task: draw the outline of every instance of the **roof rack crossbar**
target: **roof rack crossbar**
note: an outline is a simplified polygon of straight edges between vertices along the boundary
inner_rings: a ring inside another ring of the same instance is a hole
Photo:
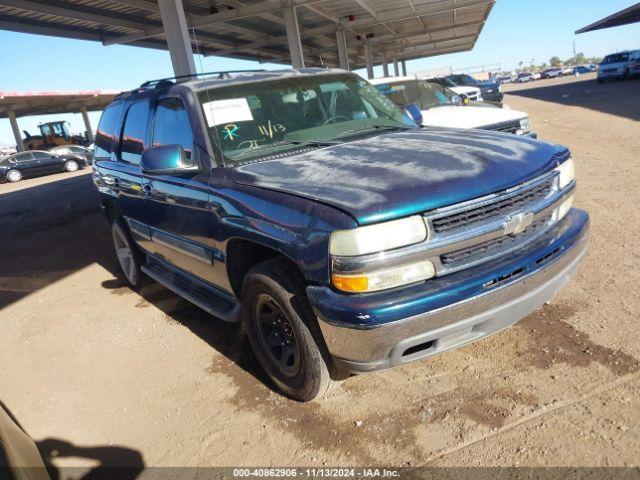
[[[249,69],[245,70],[238,70],[220,71],[206,72],[170,77],[146,81],[138,88],[149,88],[157,86],[162,83],[167,82],[171,82],[177,80],[181,80],[206,76],[217,76],[221,79],[229,77],[233,74],[238,73],[253,73],[264,72],[267,70],[261,69]]]

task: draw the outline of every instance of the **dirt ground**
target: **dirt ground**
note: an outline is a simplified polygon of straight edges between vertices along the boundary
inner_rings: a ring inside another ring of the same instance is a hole
[[[548,305],[510,329],[471,346],[404,367],[349,379],[322,401],[303,405],[279,396],[266,382],[237,327],[212,318],[156,284],[136,293],[125,286],[117,270],[107,223],[99,212],[89,172],[57,175],[0,187],[0,398],[54,465],[235,466],[347,466],[352,465],[427,466],[640,466],[640,242],[640,80],[597,85],[592,75],[506,87],[506,104],[529,113],[540,138],[569,145],[577,165],[579,185],[575,204],[592,214],[590,251],[577,275]]]

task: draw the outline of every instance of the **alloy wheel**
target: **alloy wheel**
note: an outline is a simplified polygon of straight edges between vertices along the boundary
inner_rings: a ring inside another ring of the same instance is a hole
[[[10,182],[17,182],[21,180],[22,176],[20,172],[16,170],[12,170],[7,173],[7,180]]]
[[[69,172],[74,172],[78,170],[79,168],[79,166],[77,162],[75,161],[68,161],[65,165],[66,170]]]
[[[135,260],[133,256],[133,252],[129,243],[127,236],[119,225],[115,225],[113,229],[113,239],[117,257],[121,268],[127,279],[132,284],[136,284],[137,278]]]

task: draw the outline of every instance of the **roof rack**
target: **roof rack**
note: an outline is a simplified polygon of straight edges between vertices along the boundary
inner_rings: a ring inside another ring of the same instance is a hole
[[[218,71],[198,73],[158,79],[144,82],[139,88],[145,89],[148,88],[156,88],[170,84],[174,84],[176,80],[182,80],[207,76],[217,76],[219,79],[230,78],[231,74],[240,73],[253,73],[264,72],[267,70],[261,69],[250,69],[246,70],[240,70]]]

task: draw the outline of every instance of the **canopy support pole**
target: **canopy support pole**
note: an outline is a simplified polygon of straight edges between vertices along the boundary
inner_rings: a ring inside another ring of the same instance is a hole
[[[195,75],[197,73],[185,15],[182,0],[158,0],[158,3],[172,63],[175,76]]]
[[[349,70],[349,61],[347,48],[346,43],[346,38],[344,30],[345,29],[339,28],[336,31],[336,37],[338,50],[339,64],[340,68],[345,70]]]
[[[287,38],[290,52],[291,64],[293,68],[298,69],[305,68],[304,59],[303,55],[298,22],[295,7],[291,5],[283,8],[283,15],[285,22]]]
[[[394,74],[397,78],[400,75],[399,70],[399,66],[397,57],[394,57]]]
[[[369,79],[373,79],[374,77],[373,65],[372,58],[371,47],[368,41],[364,43],[364,53],[366,65],[367,74],[367,78]]]
[[[89,116],[87,110],[86,106],[82,106],[81,108],[81,112],[83,119],[85,127],[87,141],[90,143],[94,143],[94,139],[95,140],[93,131]]]
[[[383,66],[383,77],[387,78],[388,76],[389,78],[389,72],[388,63],[387,52],[385,51],[383,51],[382,68]]]
[[[402,72],[403,76],[407,76],[407,73],[406,60],[402,60],[401,64],[402,68]]]
[[[22,136],[18,125],[16,116],[14,111],[8,109],[7,114],[9,119],[14,136],[16,143],[16,148],[18,152],[24,151],[24,145],[22,140]]]

